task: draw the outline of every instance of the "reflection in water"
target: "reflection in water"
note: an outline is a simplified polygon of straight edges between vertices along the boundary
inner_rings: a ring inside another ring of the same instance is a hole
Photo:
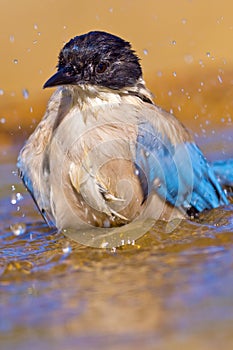
[[[63,234],[50,230],[41,220],[29,196],[24,190],[15,174],[15,149],[1,163],[0,234],[0,335],[2,349],[42,349],[139,349],[143,348],[147,349],[180,349],[181,344],[191,349],[218,349],[224,341],[224,349],[231,349],[233,342],[232,330],[233,308],[233,281],[232,277],[233,259],[233,206],[217,209],[202,215],[198,222],[183,221],[173,232],[167,233],[167,227],[161,221],[143,237],[136,241],[134,246],[127,245],[117,249],[98,249],[82,246],[66,238]],[[12,194],[16,200],[12,203]]]

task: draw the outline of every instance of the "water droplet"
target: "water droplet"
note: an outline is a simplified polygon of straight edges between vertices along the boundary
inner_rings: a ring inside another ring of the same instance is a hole
[[[36,33],[38,34],[39,37],[41,34],[41,32]]]
[[[177,73],[175,71],[172,73],[175,78],[177,75]]]
[[[172,91],[168,91],[168,96],[171,96],[172,95]]]
[[[123,240],[121,240],[121,245],[125,245],[125,241]]]
[[[105,219],[103,223],[103,227],[108,228],[111,226],[110,223],[111,222],[107,219]]]
[[[0,120],[1,125],[2,124],[5,124],[6,120],[6,119],[2,117]]]
[[[22,194],[18,192],[19,193],[13,193],[11,197],[11,204],[15,205],[17,202],[22,200],[23,198]],[[15,191],[15,187],[16,186],[12,185],[12,191]]]
[[[187,23],[187,19],[186,18],[182,18],[181,21],[182,24],[186,24]]]
[[[184,56],[184,61],[188,64],[189,64],[193,63],[194,59],[192,55],[191,54],[187,54],[185,55]]]
[[[144,55],[148,55],[148,50],[146,49],[143,50]]]
[[[24,234],[26,231],[26,225],[23,223],[15,223],[17,224],[12,224],[10,227],[11,231],[17,236]]]
[[[209,57],[211,56],[210,52],[206,52],[206,56]]]
[[[222,16],[219,18],[218,18],[216,22],[218,23],[216,24],[219,24],[223,21],[224,17]]]
[[[172,40],[171,44],[172,42],[172,45],[176,45],[176,40]]]
[[[15,205],[17,203],[16,196],[14,193],[11,197],[11,204]]]
[[[227,62],[226,58],[223,58],[224,59],[222,59],[224,66]]]
[[[33,114],[33,107],[31,106],[29,110],[31,114],[32,112]]]
[[[17,194],[16,192],[16,200],[19,201],[23,200],[24,197],[23,196],[19,191]]]
[[[10,35],[10,41],[12,44],[15,40],[14,35]]]
[[[14,59],[13,62],[14,64],[18,64],[18,59]]]
[[[139,170],[137,168],[135,171],[135,175],[138,176],[139,174]]]
[[[100,246],[102,248],[107,248],[107,247],[109,243],[107,242],[102,242]]]
[[[37,30],[38,29],[38,25],[36,24],[34,24],[34,29]]]
[[[4,94],[4,90],[2,89],[0,89],[0,95],[3,95]]]
[[[28,99],[29,97],[29,93],[27,89],[23,89],[22,92],[24,99]]]
[[[109,8],[109,12],[112,13],[113,12],[113,8]]]
[[[220,84],[224,83],[223,82],[222,78],[219,74],[217,77]]]
[[[33,44],[37,44],[37,42],[39,41],[35,40],[34,39]]]
[[[70,245],[68,244],[70,243],[66,243],[62,249],[63,253],[66,254],[66,255],[71,253],[72,251],[72,249]]]
[[[200,59],[199,62],[200,65],[203,69],[204,65],[203,60]]]
[[[64,30],[68,28],[67,27],[65,24],[63,27]]]
[[[112,247],[111,250],[111,252],[115,253],[116,251],[116,247]]]

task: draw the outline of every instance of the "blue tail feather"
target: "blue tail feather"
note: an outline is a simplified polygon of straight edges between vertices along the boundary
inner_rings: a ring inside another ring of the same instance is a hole
[[[223,186],[228,186],[232,187],[233,185],[233,159],[228,159],[230,160],[226,160],[216,161],[212,163],[212,167],[215,174],[218,179],[219,183]]]
[[[233,175],[231,169],[233,169],[233,160],[230,162],[217,162],[212,165],[208,163],[199,148],[192,142],[179,143],[175,145],[164,135],[163,135],[148,122],[141,122],[138,127],[138,132],[136,154],[136,162],[139,173],[139,179],[140,179],[145,198],[154,190],[158,195],[176,207],[182,208],[186,211],[193,207],[198,212],[208,209],[215,208],[221,205],[228,204],[228,200],[226,194],[221,186],[224,183],[233,184]]]

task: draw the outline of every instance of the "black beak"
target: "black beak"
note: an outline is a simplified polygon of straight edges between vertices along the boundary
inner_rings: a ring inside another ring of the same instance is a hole
[[[75,76],[71,76],[63,69],[61,69],[57,71],[53,76],[49,78],[43,86],[43,88],[59,86],[60,85],[65,85],[75,83]]]

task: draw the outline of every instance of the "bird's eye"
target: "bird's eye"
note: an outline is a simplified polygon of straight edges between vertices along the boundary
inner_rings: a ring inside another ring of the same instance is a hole
[[[102,73],[105,72],[108,66],[108,64],[104,62],[100,62],[97,66],[96,68],[96,72],[98,73]]]
[[[75,67],[72,65],[67,65],[64,70],[67,76],[74,76],[76,73]]]

